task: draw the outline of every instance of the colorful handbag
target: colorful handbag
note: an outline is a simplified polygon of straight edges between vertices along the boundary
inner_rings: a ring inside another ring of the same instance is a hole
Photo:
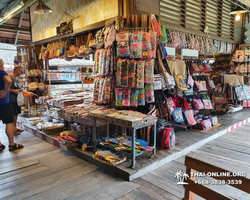
[[[206,119],[208,120],[204,120],[201,122],[203,129],[203,130],[207,130],[212,128],[212,124],[210,119]]]
[[[167,98],[167,106],[170,114],[172,114],[172,113],[176,107],[172,99],[173,98],[169,98],[168,100]]]
[[[244,62],[245,57],[244,53],[245,54],[244,50],[236,50],[236,52],[233,56],[233,60],[232,58],[233,62]]]
[[[182,75],[176,75],[175,78],[177,90],[182,91],[188,90],[187,89],[187,88],[186,84]]]
[[[208,78],[207,79],[206,85],[207,83],[207,89],[211,90],[209,89],[215,89],[215,85],[213,81],[214,80],[212,80]]]
[[[245,61],[248,61],[246,62],[250,61],[250,50],[245,49],[245,53],[244,51],[245,55]]]
[[[173,110],[173,118],[176,123],[183,123],[184,121],[182,113],[182,109],[181,108],[177,108]]]
[[[203,98],[204,109],[212,110],[213,109],[213,105],[211,101],[212,100],[204,99]]]
[[[201,71],[197,63],[193,62],[189,65],[189,69],[190,73],[197,73],[201,72]]]
[[[174,129],[175,128],[169,128],[165,127],[161,129],[162,134],[161,143],[161,149],[171,149],[175,146],[176,140]]]
[[[194,99],[192,102],[195,110],[200,110],[204,109],[204,105],[200,99]]]
[[[212,126],[216,126],[220,123],[218,123],[218,119],[217,116],[211,116],[208,118],[210,118],[212,125]]]
[[[243,85],[242,88],[243,88],[243,92],[245,96],[245,100],[246,100],[250,99],[250,93],[249,95],[248,89],[246,85]]]
[[[189,125],[193,126],[193,125],[197,124],[197,123],[194,117],[194,113],[193,110],[188,110],[184,112],[185,117]]]
[[[225,94],[213,94],[212,97],[212,103],[215,104],[226,104],[227,102],[227,95]]]
[[[246,99],[245,94],[244,94],[242,86],[236,86],[234,87],[237,100],[241,101]]]

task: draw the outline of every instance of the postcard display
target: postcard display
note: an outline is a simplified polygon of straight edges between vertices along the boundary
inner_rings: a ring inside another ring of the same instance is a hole
[[[132,33],[126,32],[121,32],[116,34],[116,50],[117,60],[114,60],[115,56],[115,52],[114,49],[98,49],[95,55],[95,68],[97,73],[104,77],[97,78],[95,82],[94,99],[97,103],[109,103],[114,100],[116,107],[130,107],[145,106],[146,103],[155,103],[154,90],[154,59],[156,56],[156,50],[157,34],[153,32],[136,32]],[[114,95],[115,99],[112,98]]]

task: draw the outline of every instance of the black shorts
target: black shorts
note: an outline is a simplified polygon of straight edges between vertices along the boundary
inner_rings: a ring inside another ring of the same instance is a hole
[[[13,109],[14,115],[15,116],[19,114],[21,114],[21,106],[19,106],[18,107],[17,102],[10,102]]]
[[[1,119],[3,123],[6,124],[13,123],[14,121],[14,113],[11,105],[10,103],[8,104],[0,105],[0,121]]]

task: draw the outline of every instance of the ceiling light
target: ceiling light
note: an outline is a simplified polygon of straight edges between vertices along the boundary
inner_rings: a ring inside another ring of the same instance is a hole
[[[5,13],[4,17],[0,18],[0,22],[1,22],[6,19],[8,19],[12,17],[12,13],[13,15],[17,10],[21,9],[24,5],[23,0],[22,2],[10,11],[6,14]]]
[[[240,20],[240,14],[237,14],[235,18],[237,22],[238,21]]]
[[[248,11],[244,9],[242,9],[242,8],[238,6],[239,7],[237,7],[230,12],[229,14],[240,14],[245,13]]]
[[[38,2],[38,6],[36,8],[34,12],[36,14],[45,14],[53,12],[52,11],[48,6],[44,4],[42,0],[39,0]]]

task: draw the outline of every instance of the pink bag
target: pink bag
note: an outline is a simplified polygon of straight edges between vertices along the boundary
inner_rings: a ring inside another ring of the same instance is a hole
[[[112,26],[109,31],[106,38],[105,43],[105,48],[112,47],[114,42],[116,39],[116,31],[114,26]]]
[[[199,99],[194,99],[193,101],[193,105],[195,109],[196,110],[200,110],[204,109],[204,106],[201,100]]]

